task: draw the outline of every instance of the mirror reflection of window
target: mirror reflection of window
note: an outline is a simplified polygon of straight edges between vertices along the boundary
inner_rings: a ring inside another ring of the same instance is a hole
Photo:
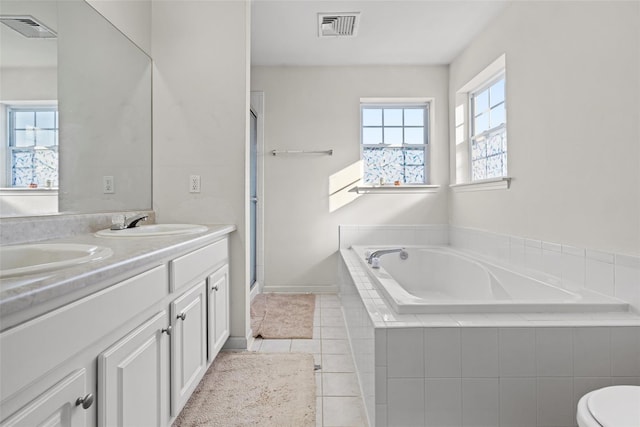
[[[8,110],[7,124],[8,128],[8,174],[7,181],[10,187],[17,188],[58,188],[58,112],[56,106],[10,106]]]

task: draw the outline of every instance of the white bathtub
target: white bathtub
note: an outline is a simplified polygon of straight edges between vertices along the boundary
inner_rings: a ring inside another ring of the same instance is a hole
[[[380,269],[373,269],[365,260],[365,253],[390,247],[372,246],[365,247],[355,246],[353,248],[378,289],[385,297],[397,313],[502,313],[535,312],[597,312],[628,311],[628,305],[622,301],[586,290],[570,291],[543,280],[479,259],[447,247],[405,247],[410,256],[403,261],[397,253],[383,255],[380,259]]]

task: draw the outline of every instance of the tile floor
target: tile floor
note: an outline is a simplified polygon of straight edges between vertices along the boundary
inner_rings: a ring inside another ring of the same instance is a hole
[[[313,339],[256,339],[250,350],[262,352],[306,352],[314,354],[315,363],[321,365],[321,370],[316,371],[317,402],[316,423],[317,427],[364,427],[368,426],[351,351],[349,344],[340,301],[336,295],[321,294],[316,296],[316,301]]]

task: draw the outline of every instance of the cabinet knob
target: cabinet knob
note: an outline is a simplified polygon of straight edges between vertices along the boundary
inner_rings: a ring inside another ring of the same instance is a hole
[[[186,313],[182,313],[177,315],[177,319],[183,320],[183,322],[186,318]]]
[[[90,393],[83,397],[79,397],[76,401],[76,406],[80,406],[81,405],[83,409],[88,409],[92,405],[94,401],[94,395]]]
[[[219,289],[218,285],[215,285],[214,287],[213,285],[211,289],[215,291],[218,291]]]
[[[167,335],[171,335],[172,326],[170,324],[168,327],[161,330],[161,333],[166,333]]]

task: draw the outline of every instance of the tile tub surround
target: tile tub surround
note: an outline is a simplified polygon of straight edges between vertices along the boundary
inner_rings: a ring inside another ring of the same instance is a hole
[[[168,261],[180,253],[199,248],[209,243],[215,242],[236,229],[235,225],[209,225],[207,231],[197,234],[142,238],[106,238],[98,237],[89,232],[47,241],[47,243],[74,243],[105,246],[113,250],[113,255],[108,258],[46,273],[27,275],[12,278],[0,279],[0,329],[4,330],[30,319],[101,290],[124,278],[129,277],[147,270],[151,267]]]
[[[372,424],[378,427],[403,425],[438,426],[576,426],[575,412],[578,399],[587,392],[607,385],[640,384],[640,318],[633,313],[499,314],[457,314],[396,315],[374,287],[352,251],[341,250],[341,298],[366,409]]]

